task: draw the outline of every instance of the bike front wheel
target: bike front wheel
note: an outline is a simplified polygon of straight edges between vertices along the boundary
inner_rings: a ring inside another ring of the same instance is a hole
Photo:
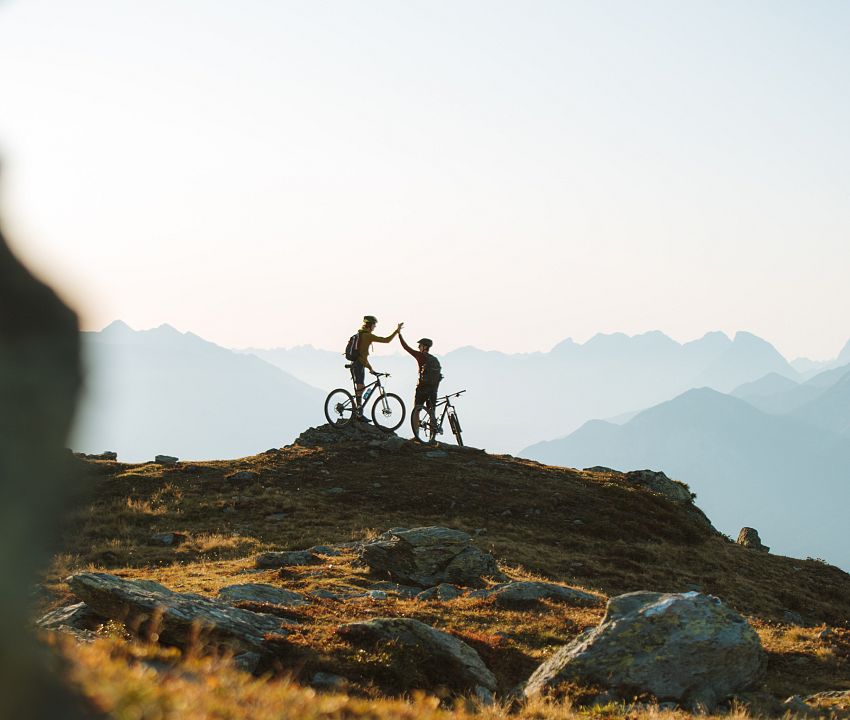
[[[414,407],[411,416],[411,427],[415,438],[424,443],[433,443],[437,434],[436,419],[434,413],[427,407],[423,405],[418,405]]]
[[[463,447],[462,432],[459,420],[456,414],[452,412],[449,415],[449,420],[450,426],[455,437],[457,442],[457,446]]]
[[[376,426],[388,431],[393,431],[400,427],[404,420],[406,412],[404,404],[400,397],[391,393],[387,393],[377,399],[372,406],[371,416],[373,421]]]
[[[352,422],[357,413],[356,403],[352,395],[345,389],[339,388],[330,392],[325,401],[324,410],[325,415],[329,423],[336,428],[340,428],[345,426]]]

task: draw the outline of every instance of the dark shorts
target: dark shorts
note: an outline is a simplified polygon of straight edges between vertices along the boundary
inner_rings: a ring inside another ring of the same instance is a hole
[[[420,383],[417,385],[415,393],[414,405],[427,405],[432,408],[434,408],[436,404],[439,385],[424,385]]]
[[[363,385],[365,384],[365,366],[358,361],[353,361],[350,368],[351,374],[353,379],[356,384]]]

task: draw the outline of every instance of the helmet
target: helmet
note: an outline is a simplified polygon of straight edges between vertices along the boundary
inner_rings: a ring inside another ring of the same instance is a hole
[[[424,345],[429,348],[432,347],[433,343],[432,339],[426,338],[422,338],[418,341],[417,345]]]
[[[365,315],[362,322],[366,323],[377,324],[378,321],[376,317],[371,315]]]

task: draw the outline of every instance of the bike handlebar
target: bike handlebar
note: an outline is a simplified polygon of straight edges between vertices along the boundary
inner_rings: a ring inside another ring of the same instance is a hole
[[[447,399],[453,397],[457,397],[466,392],[466,390],[462,390],[456,393],[444,396],[440,399]]]

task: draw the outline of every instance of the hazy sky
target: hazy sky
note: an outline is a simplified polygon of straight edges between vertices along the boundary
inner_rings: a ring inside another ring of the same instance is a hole
[[[365,312],[379,315],[381,331],[404,319],[412,334],[434,336],[439,353],[464,344],[513,351],[547,349],[568,335],[582,341],[599,331],[637,333],[656,328],[684,341],[710,330],[749,330],[771,341],[787,356],[834,357],[850,334],[850,2],[835,0],[418,1],[0,0],[0,155],[5,159],[0,201],[13,246],[81,312],[85,329],[98,329],[119,316],[137,329],[166,322],[227,346],[313,345],[339,349]]]

